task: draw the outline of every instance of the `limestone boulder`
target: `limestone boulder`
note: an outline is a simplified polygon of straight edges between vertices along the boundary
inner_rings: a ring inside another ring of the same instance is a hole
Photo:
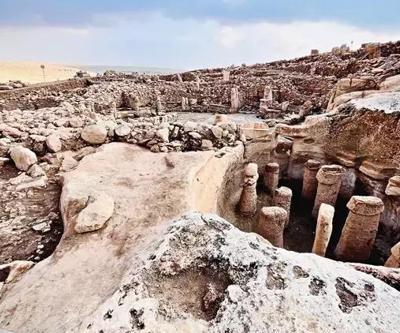
[[[10,156],[13,161],[18,169],[23,171],[27,171],[29,168],[31,166],[37,162],[37,159],[36,154],[29,149],[21,146],[17,146],[10,149]]]
[[[56,134],[50,134],[46,139],[46,144],[49,150],[54,153],[61,151],[62,147],[62,143],[59,136]]]
[[[106,223],[111,217],[113,213],[114,209],[114,202],[113,198],[103,193],[97,193],[89,196],[87,205],[79,214],[76,221],[75,228],[76,233],[83,233],[95,231],[103,228]]]
[[[82,131],[81,136],[83,140],[90,144],[100,144],[104,143],[107,137],[108,132],[105,126],[99,125],[90,125],[85,127]]]

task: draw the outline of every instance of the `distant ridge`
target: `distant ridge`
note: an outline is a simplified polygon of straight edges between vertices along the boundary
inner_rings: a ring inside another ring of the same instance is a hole
[[[184,70],[166,68],[152,67],[131,66],[105,65],[73,65],[73,67],[77,67],[82,70],[87,71],[93,73],[103,74],[106,70],[113,70],[118,72],[127,73],[137,72],[143,74],[167,74],[181,72]]]

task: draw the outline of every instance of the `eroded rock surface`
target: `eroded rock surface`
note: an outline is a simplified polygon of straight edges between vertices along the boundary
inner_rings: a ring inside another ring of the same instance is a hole
[[[255,235],[241,232],[217,216],[194,213],[185,216],[173,224],[156,250],[148,258],[140,268],[134,269],[112,296],[93,314],[88,317],[81,326],[80,330],[90,332],[108,331],[113,332],[173,332],[178,327],[186,332],[358,332],[396,331],[399,326],[398,308],[400,304],[399,292],[368,275],[355,271],[343,264],[320,258],[314,255],[303,255],[274,248]],[[212,307],[207,306],[213,291]]]

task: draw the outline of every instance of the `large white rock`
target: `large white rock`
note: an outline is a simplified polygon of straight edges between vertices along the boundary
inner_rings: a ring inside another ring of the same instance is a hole
[[[74,228],[77,233],[83,233],[95,231],[103,228],[106,223],[111,217],[113,213],[114,209],[114,202],[113,198],[103,193],[97,193],[89,196],[87,205],[79,214],[77,218],[76,223]]]
[[[36,154],[27,148],[21,146],[17,146],[10,149],[10,156],[13,161],[18,169],[23,171],[27,171],[31,165],[36,164],[37,160]]]
[[[100,144],[104,143],[107,137],[107,130],[104,126],[98,125],[90,125],[85,127],[82,131],[81,136],[83,140],[91,144]]]
[[[46,139],[46,144],[48,148],[51,152],[57,152],[61,151],[62,147],[62,143],[60,139],[59,135],[55,134],[50,134]]]

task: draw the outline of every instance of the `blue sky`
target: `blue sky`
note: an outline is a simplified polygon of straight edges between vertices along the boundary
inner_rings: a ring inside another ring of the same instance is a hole
[[[312,48],[327,50],[336,45],[347,43],[357,47],[361,42],[395,40],[400,39],[400,0],[335,0],[184,0],[123,0],[0,0],[0,60],[32,60],[65,63],[130,65],[187,68],[261,62],[304,55]]]

